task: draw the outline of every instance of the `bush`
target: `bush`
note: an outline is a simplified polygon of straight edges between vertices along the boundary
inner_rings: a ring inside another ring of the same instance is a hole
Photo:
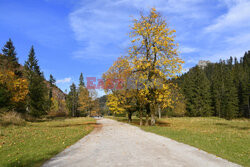
[[[184,102],[180,101],[178,101],[174,107],[173,110],[173,115],[174,113],[173,117],[174,116],[180,117],[185,116],[186,110],[186,104]]]
[[[25,125],[25,123],[26,123],[24,119],[23,119],[21,114],[13,111],[9,111],[11,112],[7,112],[2,115],[1,120],[2,121],[0,121],[2,125]]]
[[[67,113],[62,111],[56,111],[58,112],[53,111],[55,112],[49,112],[48,115],[50,117],[66,117],[67,115]]]
[[[25,116],[25,120],[30,122],[34,122],[38,119],[36,118],[35,117],[31,115],[26,113]]]

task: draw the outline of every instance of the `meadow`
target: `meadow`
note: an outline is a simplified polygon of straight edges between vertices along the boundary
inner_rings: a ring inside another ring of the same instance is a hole
[[[60,118],[62,119],[48,120],[42,120],[39,122],[28,122],[22,126],[18,126],[14,125],[4,126],[0,125],[0,166],[12,167],[17,166],[23,166],[27,167],[32,166],[40,166],[44,162],[63,150],[73,144],[80,139],[89,133],[94,129],[95,125],[95,120],[91,118]]]
[[[250,121],[247,119],[235,119],[231,121],[215,117],[174,117],[172,118],[168,118],[158,119],[155,126],[142,126],[141,129],[150,132],[155,133],[159,135],[164,136],[183,143],[196,147],[209,153],[213,154],[217,156],[239,164],[245,166],[250,166]],[[107,117],[123,122],[127,122],[127,119],[124,117]],[[138,126],[139,126],[139,119],[134,116],[132,124]]]

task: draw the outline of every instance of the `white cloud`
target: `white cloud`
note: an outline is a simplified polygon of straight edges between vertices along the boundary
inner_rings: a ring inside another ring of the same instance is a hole
[[[227,1],[226,1],[228,8],[229,8],[227,13],[220,16],[216,19],[214,23],[205,28],[205,32],[211,32],[226,31],[230,29],[231,28],[236,28],[249,27],[250,25],[250,1],[246,0],[237,0],[239,1],[234,1],[234,3]]]
[[[75,58],[86,58],[97,59],[106,58],[110,58],[115,55],[117,57],[124,53],[127,48],[127,42],[129,38],[128,34],[129,32],[129,25],[132,25],[132,21],[133,17],[138,17],[140,11],[147,12],[150,8],[155,7],[159,11],[165,15],[177,14],[179,18],[192,18],[196,19],[204,16],[203,11],[199,6],[202,0],[182,0],[178,1],[172,0],[103,0],[94,0],[92,1],[83,1],[80,3],[78,8],[69,14],[69,19],[70,25],[75,35],[75,39],[77,40],[79,45],[79,49],[73,53]],[[107,50],[108,47],[111,50]]]
[[[250,32],[246,33],[242,33],[238,35],[234,36],[227,37],[225,40],[225,42],[229,43],[233,43],[235,45],[241,45],[248,44],[249,47],[250,39]]]
[[[75,39],[78,41],[79,47],[73,54],[74,58],[95,59],[100,61],[108,59],[108,61],[126,53],[126,49],[129,44],[129,36],[128,38],[129,27],[132,23],[132,16],[138,17],[139,11],[148,11],[151,7],[155,7],[159,11],[165,16],[171,28],[175,28],[177,32],[176,42],[187,44],[187,46],[180,47],[180,53],[187,53],[194,56],[183,57],[187,64],[192,65],[196,63],[201,59],[213,61],[217,61],[221,58],[226,59],[230,56],[242,56],[242,53],[247,49],[249,42],[249,36],[250,22],[250,0],[219,0],[215,2],[200,0],[182,0],[178,1],[174,0],[94,0],[92,1],[83,1],[69,16],[70,25],[75,35]],[[203,27],[208,24],[210,26]]]
[[[71,82],[71,78],[69,77],[70,78],[66,78],[59,80],[56,81],[57,84],[62,83],[67,83]]]
[[[180,50],[181,53],[191,53],[199,51],[199,49],[190,47],[181,47]]]

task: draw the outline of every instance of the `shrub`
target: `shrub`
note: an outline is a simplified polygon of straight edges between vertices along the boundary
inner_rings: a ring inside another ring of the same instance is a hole
[[[25,123],[26,123],[24,119],[23,119],[21,114],[13,111],[9,111],[11,112],[7,112],[2,115],[1,120],[1,124],[4,125],[25,125]]]
[[[25,117],[25,120],[30,122],[34,122],[38,119],[33,116],[27,113],[26,113],[24,119]]]

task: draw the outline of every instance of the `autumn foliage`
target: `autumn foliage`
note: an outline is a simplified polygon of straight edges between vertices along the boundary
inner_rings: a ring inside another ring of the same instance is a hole
[[[24,66],[20,65],[16,56],[17,54],[13,43],[10,38],[6,43],[2,49],[2,54],[0,54],[0,114],[7,115],[8,118],[13,118],[18,117],[18,114],[23,112],[27,119],[31,115],[35,117],[38,117],[42,115],[54,113],[53,114],[58,116],[58,112],[67,112],[66,107],[65,101],[65,97],[64,93],[57,91],[63,96],[58,97],[55,90],[59,90],[55,85],[55,79],[51,78],[51,82],[47,82],[44,77],[42,72],[40,70],[33,46],[32,47],[28,56],[28,60],[26,61]],[[15,112],[19,112],[14,115]],[[8,116],[13,115],[13,117]]]
[[[148,117],[151,116],[151,125],[155,125],[155,113],[159,110],[169,107],[173,107],[173,103],[179,98],[172,95],[173,90],[177,89],[177,86],[169,81],[169,79],[177,76],[181,71],[183,62],[178,55],[178,46],[174,39],[175,30],[171,30],[168,26],[166,22],[153,7],[148,15],[141,15],[140,19],[135,19],[130,33],[131,41],[131,46],[129,49],[129,55],[118,59],[103,76],[104,80],[106,81],[114,79],[121,79],[123,89],[109,89],[105,87],[108,94],[108,101],[107,105],[109,106],[110,110],[116,113],[127,112],[130,122],[133,111],[139,111],[141,119],[143,114],[147,116],[146,125],[148,125]],[[142,125],[142,118],[141,123]]]

